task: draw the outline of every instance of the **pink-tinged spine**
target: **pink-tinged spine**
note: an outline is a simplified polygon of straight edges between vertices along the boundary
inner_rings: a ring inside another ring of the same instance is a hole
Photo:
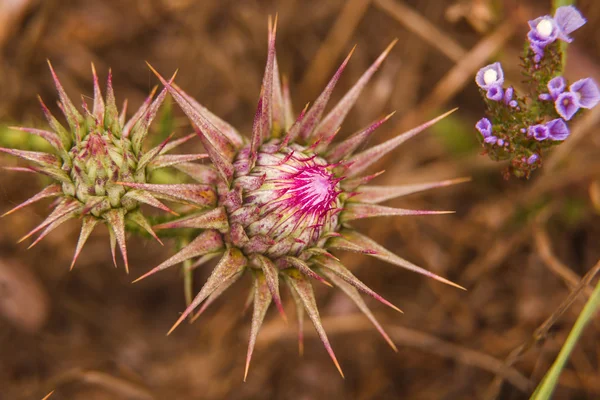
[[[214,207],[216,204],[216,195],[212,187],[208,185],[194,184],[148,184],[124,182],[118,182],[116,183],[131,188],[143,190],[151,193],[158,197],[168,199],[175,199],[180,201],[187,202],[193,205],[204,207]]]
[[[170,335],[177,326],[186,319],[188,315],[216,290],[224,282],[243,271],[243,270],[247,263],[247,259],[243,255],[241,251],[235,248],[228,248],[225,252],[222,258],[212,272],[207,281],[191,303],[168,332],[167,335]]]
[[[152,67],[148,65],[151,70],[159,79],[195,126],[200,137],[204,139],[203,143],[206,147],[205,142],[210,142],[215,151],[227,162],[231,162],[236,152],[235,148],[225,135],[218,130],[210,121],[206,116],[201,113],[192,106],[181,93],[168,82]]]
[[[466,177],[421,184],[411,184],[395,186],[365,186],[360,188],[358,193],[353,200],[358,202],[374,204],[420,192],[428,190],[468,182],[472,179],[470,178]]]
[[[258,334],[272,300],[271,294],[268,287],[265,276],[261,271],[254,271],[252,276],[254,281],[254,297],[253,301],[254,305],[253,311],[251,328],[243,380],[246,381],[252,356]]]
[[[265,276],[266,282],[267,284],[274,302],[283,320],[287,323],[287,317],[282,304],[280,295],[279,290],[279,275],[278,277],[279,270],[271,260],[267,257],[263,256],[259,254],[253,256],[259,265]]]
[[[174,82],[172,85],[193,107],[197,109],[197,112],[203,115],[211,123],[232,143],[234,147],[238,149],[244,146],[245,142],[245,138],[239,134],[237,130],[231,125],[214,114],[209,110],[196,101],[196,100],[184,91],[177,85]]]
[[[349,284],[344,280],[337,276],[332,271],[323,271],[324,274],[352,300],[363,314],[368,318],[391,348],[396,352],[398,352],[397,348],[389,336],[377,320],[364,301],[355,287]]]
[[[348,177],[350,178],[355,177],[384,156],[409,139],[433,125],[457,110],[453,109],[419,126],[397,136],[379,145],[370,148],[354,156],[349,160],[352,164],[348,170]]]
[[[309,265],[301,259],[294,257],[287,256],[281,258],[282,264],[284,267],[287,265],[294,267],[306,276],[310,277],[325,285],[329,287],[333,287],[332,285],[311,269]]]
[[[357,148],[368,140],[373,132],[393,116],[396,112],[392,112],[386,116],[373,122],[365,128],[355,133],[345,140],[335,145],[325,153],[325,158],[331,163],[336,163],[352,155]]]
[[[353,220],[377,217],[386,216],[430,215],[447,214],[454,213],[454,211],[441,211],[419,210],[415,210],[389,207],[371,204],[367,204],[350,202],[345,205],[345,209],[340,215],[340,222],[345,223]]]
[[[60,103],[61,108],[64,113],[66,117],[70,127],[73,132],[78,131],[80,126],[80,122],[83,121],[83,117],[77,110],[67,95],[54,70],[49,60],[47,60],[55,85],[59,95]]]
[[[56,185],[51,185],[47,187],[40,192],[17,206],[10,210],[6,212],[0,217],[4,217],[17,211],[27,206],[32,204],[45,198],[54,197],[58,196],[62,194],[62,186],[54,184]]]
[[[316,140],[323,138],[327,135],[339,129],[345,118],[350,110],[354,105],[360,94],[373,75],[378,69],[399,39],[395,39],[382,53],[377,59],[363,74],[355,84],[344,96],[332,110],[324,117],[315,130],[313,137]]]
[[[189,216],[176,220],[154,226],[156,230],[185,228],[206,229],[215,229],[223,233],[229,232],[229,225],[226,212],[223,207],[218,207],[214,209],[197,215]]]
[[[297,270],[293,269],[289,269],[284,271],[285,278],[292,290],[294,290],[312,322],[325,348],[343,379],[344,375],[330,344],[325,331],[322,325],[312,287],[308,280]]]
[[[84,216],[82,222],[82,226],[72,262],[70,266],[70,270],[72,270],[84,246],[92,232],[96,226],[100,222],[97,218],[90,216]]]
[[[346,282],[359,290],[398,312],[403,313],[403,311],[372,290],[349,271],[342,263],[331,257],[327,257],[319,256],[314,259],[315,262],[324,268],[330,271],[338,276]]]
[[[341,235],[348,241],[360,249],[368,249],[373,257],[375,257],[387,262],[415,272],[454,287],[464,290],[467,290],[465,288],[438,275],[415,265],[391,252],[371,239],[354,231],[344,230]]]
[[[221,235],[215,230],[208,230],[203,232],[199,235],[191,242],[176,254],[148,272],[132,282],[134,283],[146,278],[158,272],[192,258],[203,256],[203,255],[216,252],[223,248],[223,241]]]
[[[93,62],[91,65],[93,80],[94,94],[92,114],[98,122],[101,126],[104,122],[105,108],[104,100],[101,91],[96,70]]]
[[[60,167],[60,163],[57,157],[51,154],[41,152],[22,150],[11,149],[0,147],[0,151],[13,156],[21,158],[25,160],[33,162],[43,167],[53,167],[57,168]]]
[[[49,131],[31,128],[23,127],[9,127],[9,129],[17,130],[31,134],[42,138],[47,141],[50,145],[62,155],[66,150],[64,146],[63,142],[57,133]]]
[[[145,204],[149,205],[175,215],[179,215],[161,202],[149,193],[143,190],[129,190],[122,198],[130,198],[139,202]]]
[[[139,210],[135,210],[127,213],[127,218],[135,223],[145,230],[149,234],[161,245],[165,245],[156,234],[148,221]]]
[[[125,231],[125,218],[124,220],[125,212],[123,209],[113,209],[103,214],[103,218],[108,222],[108,227],[113,232],[115,237],[124,262],[126,273],[129,273],[129,268],[126,244]]]
[[[288,133],[292,142],[294,141],[299,137],[305,140],[309,139],[320,119],[336,84],[344,70],[356,47],[353,48],[331,79],[328,84],[307,113],[301,124],[292,127]]]

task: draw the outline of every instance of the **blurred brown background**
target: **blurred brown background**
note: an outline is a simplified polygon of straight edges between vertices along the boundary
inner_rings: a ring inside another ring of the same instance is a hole
[[[424,0],[291,0],[287,1],[161,0],[0,0],[0,125],[0,135],[8,135],[5,124],[37,125],[43,124],[36,94],[52,105],[57,97],[45,61],[50,58],[70,96],[91,95],[90,62],[94,62],[102,80],[112,67],[118,102],[127,97],[133,110],[157,81],[147,67],[145,60],[166,76],[179,67],[177,83],[210,109],[244,131],[249,133],[266,56],[267,15],[279,13],[277,45],[280,70],[289,77],[295,108],[314,99],[353,44],[359,45],[333,97],[338,98],[396,36],[400,40],[361,98],[342,130],[346,135],[386,112],[398,111],[372,141],[376,144],[442,111],[459,106],[459,112],[397,150],[385,163],[387,173],[376,182],[401,184],[471,175],[473,182],[399,200],[397,206],[457,210],[456,215],[373,220],[359,225],[361,229],[395,252],[468,288],[466,293],[366,257],[342,255],[343,260],[364,282],[406,311],[402,316],[367,299],[400,350],[395,354],[341,292],[317,287],[324,323],[347,379],[340,378],[307,320],[304,357],[298,357],[295,324],[284,325],[272,309],[261,332],[247,383],[242,380],[250,317],[242,312],[249,281],[238,283],[194,325],[183,325],[169,338],[164,335],[184,307],[181,274],[174,268],[133,286],[129,282],[166,258],[172,250],[143,239],[130,239],[131,276],[112,268],[105,230],[97,229],[73,272],[67,272],[80,226],[69,223],[29,251],[15,241],[43,219],[45,203],[0,220],[0,400],[40,399],[53,390],[52,400],[75,399],[525,399],[552,363],[594,283],[578,284],[600,259],[600,159],[599,108],[575,122],[572,137],[551,154],[530,181],[502,180],[501,166],[480,156],[473,126],[484,110],[472,78],[479,67],[500,59],[511,83],[519,87],[518,57],[527,29],[526,20],[549,12],[550,1]],[[600,399],[600,320],[596,319],[584,334],[560,380],[556,399]],[[571,81],[590,75],[600,82],[600,8],[595,0],[577,2],[589,23],[574,35],[577,41],[570,48],[567,76]],[[0,210],[6,210],[35,193],[41,182],[19,173],[0,173]],[[190,129],[178,110],[173,124],[181,135]],[[209,268],[196,271],[196,289],[206,279]],[[14,165],[15,160],[0,156],[0,165]]]

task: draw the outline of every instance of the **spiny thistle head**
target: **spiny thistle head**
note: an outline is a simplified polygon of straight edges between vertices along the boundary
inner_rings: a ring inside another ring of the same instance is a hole
[[[20,127],[14,128],[46,139],[54,149],[54,154],[30,151],[0,148],[4,152],[32,162],[35,166],[20,169],[50,176],[56,182],[28,200],[3,215],[6,215],[44,198],[55,197],[57,205],[45,221],[26,235],[22,240],[41,232],[32,245],[36,244],[51,231],[70,219],[81,218],[83,222],[80,237],[71,268],[92,231],[99,222],[104,222],[109,228],[113,258],[118,243],[127,271],[128,265],[125,238],[125,225],[128,220],[139,225],[158,240],[150,224],[139,210],[140,202],[170,211],[156,196],[142,190],[128,188],[124,183],[146,183],[150,173],[155,169],[186,162],[203,157],[202,155],[164,155],[168,151],[191,138],[191,136],[169,143],[165,142],[148,152],[141,150],[150,125],[167,93],[166,88],[153,100],[156,87],[131,119],[126,120],[126,101],[120,114],[117,109],[110,71],[108,77],[106,100],[102,96],[97,75],[93,64],[94,96],[91,111],[82,96],[82,114],[74,105],[67,95],[49,62],[51,72],[59,95],[59,104],[68,124],[67,129],[54,117],[40,98],[43,111],[52,131]]]
[[[251,136],[248,140],[233,127],[210,112],[177,86],[156,74],[191,121],[212,162],[211,166],[195,165],[191,174],[204,187],[197,195],[217,197],[216,206],[200,204],[205,210],[156,226],[155,229],[197,228],[198,234],[187,246],[139,279],[185,261],[196,259],[197,266],[217,255],[221,257],[207,281],[169,333],[199,307],[196,317],[245,273],[252,278],[254,307],[246,367],[246,375],[257,335],[271,301],[285,318],[279,290],[281,280],[286,283],[296,304],[300,334],[300,344],[304,312],[308,315],[332,359],[341,371],[320,320],[311,280],[340,287],[367,316],[395,350],[394,345],[361,298],[362,292],[399,311],[396,307],[371,290],[350,272],[330,251],[344,250],[366,254],[458,287],[447,280],[423,269],[396,255],[354,230],[351,225],[352,221],[371,217],[434,214],[445,213],[441,211],[410,210],[381,206],[381,202],[419,191],[464,181],[452,180],[425,184],[388,187],[366,185],[376,174],[365,174],[368,168],[399,145],[449,114],[445,114],[370,149],[356,151],[390,115],[379,119],[340,142],[332,142],[342,123],[363,89],[390,51],[394,43],[389,46],[329,113],[324,116],[324,111],[334,88],[349,60],[350,54],[335,73],[324,90],[311,107],[307,107],[294,119],[287,85],[281,83],[275,51],[276,24],[270,24],[268,57]],[[181,192],[186,189],[175,184],[167,188],[149,184],[128,184],[156,194]]]

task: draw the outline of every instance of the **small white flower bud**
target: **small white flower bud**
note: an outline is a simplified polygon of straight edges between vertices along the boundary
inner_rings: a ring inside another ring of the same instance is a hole
[[[553,26],[552,22],[548,19],[543,19],[537,24],[536,29],[541,38],[547,38],[552,34]]]
[[[495,83],[498,79],[498,73],[493,69],[489,69],[485,71],[483,75],[483,79],[486,85],[489,85]]]

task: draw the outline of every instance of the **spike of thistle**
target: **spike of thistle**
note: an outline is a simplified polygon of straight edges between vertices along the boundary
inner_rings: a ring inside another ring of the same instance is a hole
[[[343,379],[344,375],[330,344],[325,331],[322,325],[312,287],[308,280],[298,271],[294,270],[287,270],[284,275],[291,288],[296,292],[315,328],[322,342]]]
[[[345,158],[350,156],[358,147],[366,142],[372,133],[395,114],[395,112],[393,112],[378,120],[373,122],[368,126],[352,135],[347,139],[332,147],[325,155],[326,159],[330,162],[335,163],[340,161]]]
[[[131,283],[135,283],[169,267],[180,263],[186,260],[197,257],[223,249],[223,243],[221,237],[217,231],[211,230],[207,230],[202,233],[186,246],[173,256],[156,267],[147,273],[136,279]]]
[[[115,209],[107,212],[103,215],[110,227],[113,232],[120,250],[124,262],[126,273],[129,273],[129,267],[126,244],[125,239],[125,219],[124,221],[125,214],[124,210],[120,209]]]
[[[372,290],[351,273],[343,264],[334,258],[320,256],[315,258],[315,262],[338,276],[346,282],[366,294],[395,310],[403,314],[403,311]],[[327,276],[331,276],[331,274],[327,274]]]
[[[299,137],[305,140],[310,138],[324,111],[330,97],[337,83],[356,48],[355,45],[333,76],[319,97],[315,101],[310,109],[306,114],[301,123],[291,128],[288,134],[290,136],[290,140],[294,140]]]
[[[15,207],[8,211],[3,214],[0,217],[4,217],[13,213],[14,212],[45,198],[54,197],[58,196],[62,193],[62,189],[60,185],[50,185],[37,194]]]
[[[267,285],[270,291],[271,295],[282,318],[287,324],[287,317],[284,310],[281,300],[279,292],[279,283],[278,270],[274,263],[270,259],[259,254],[256,254],[255,257],[261,268],[265,277]]]
[[[470,178],[457,178],[436,182],[420,184],[412,184],[396,186],[365,186],[360,188],[360,192],[355,196],[353,200],[358,202],[374,204],[420,192],[433,189],[458,184],[470,181]]]
[[[344,211],[341,213],[340,220],[342,222],[346,222],[359,219],[386,216],[397,216],[420,215],[434,215],[454,213],[454,211],[441,211],[419,210],[414,210],[382,206],[371,204],[356,203],[352,202],[347,204]]]
[[[419,126],[401,134],[387,141],[362,152],[349,159],[349,162],[352,163],[348,171],[348,177],[355,177],[386,154],[387,154],[393,150],[402,143],[418,134],[454,112],[457,109],[453,109]]]
[[[200,317],[213,302],[217,299],[231,286],[244,274],[240,272],[239,274],[236,274],[222,283],[215,291],[211,293],[209,297],[203,302],[200,308],[196,314],[192,317],[191,321],[193,322]]]
[[[363,74],[355,84],[344,96],[332,110],[324,117],[315,130],[313,137],[316,141],[339,129],[345,118],[350,110],[354,105],[362,91],[388,55],[399,39],[394,39],[375,61]]]
[[[252,356],[257,337],[265,317],[267,311],[271,303],[272,297],[264,274],[260,270],[253,273],[254,283],[254,308],[252,318],[252,323],[246,360],[244,376],[243,380],[246,381]]]
[[[243,271],[243,268],[246,266],[247,260],[239,249],[231,248],[226,250],[223,256],[209,277],[207,281],[191,303],[168,332],[167,335],[170,335],[177,326],[199,305],[224,282]]]
[[[154,228],[158,230],[167,229],[189,228],[202,229],[215,229],[221,232],[227,232],[229,228],[229,225],[226,212],[223,207],[219,207],[212,210],[204,212],[198,215],[193,215],[165,223],[157,225]]]
[[[459,285],[433,273],[415,265],[404,259],[392,253],[369,238],[354,231],[347,230],[342,232],[343,239],[357,248],[368,250],[372,256],[387,262],[426,276],[451,286],[464,290],[467,290],[465,288]],[[333,238],[331,246],[334,248],[347,249],[352,251],[356,250],[344,246],[343,242],[338,238]]]
[[[331,271],[323,271],[323,274],[327,276],[333,283],[348,295],[364,315],[368,318],[391,348],[396,352],[398,352],[397,348],[389,336],[381,326],[364,301],[356,288],[348,283],[343,279],[339,277]]]
[[[92,232],[96,226],[100,221],[94,217],[88,216],[84,216],[82,222],[82,226],[79,237],[74,256],[72,262],[70,266],[70,270],[72,270],[84,246]]]

